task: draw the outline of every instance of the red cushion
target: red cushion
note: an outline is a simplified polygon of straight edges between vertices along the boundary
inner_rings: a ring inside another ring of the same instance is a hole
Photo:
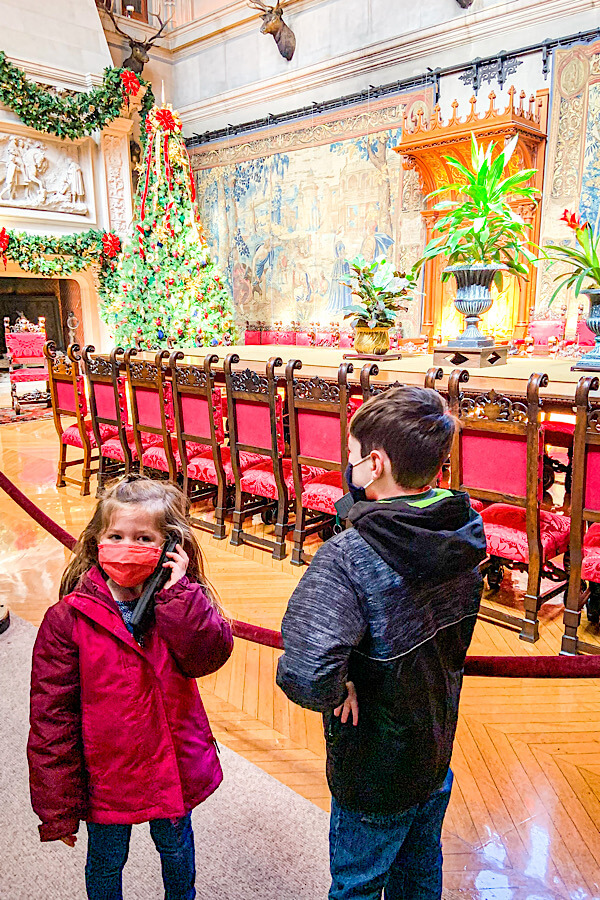
[[[242,491],[271,499],[278,499],[277,488],[271,460],[265,460],[264,462],[247,470],[241,478],[241,485]],[[295,497],[292,464],[291,459],[283,459],[283,476],[290,497]],[[301,475],[303,483],[315,477],[325,470],[310,466],[301,466]]]
[[[187,470],[189,478],[213,484],[217,484],[216,468],[214,462],[212,452],[207,452],[194,457],[188,464]],[[221,447],[221,456],[227,484],[233,484],[234,478],[230,455],[230,447]],[[242,472],[251,467],[259,464],[264,459],[259,454],[240,452],[240,467]]]
[[[488,554],[497,556],[518,562],[529,563],[529,550],[526,531],[526,509],[506,504],[494,504],[481,511],[486,538]],[[544,561],[551,559],[567,551],[569,545],[570,521],[568,517],[542,510],[540,514],[540,530]]]
[[[541,428],[543,435],[544,443],[553,446],[558,447],[571,448],[573,444],[575,428],[575,424],[559,421],[548,421],[542,423]]]
[[[168,472],[168,465],[167,458],[162,439],[159,441],[149,446],[144,452],[142,458],[143,465],[152,468],[157,469],[161,471]],[[186,447],[186,456],[188,461],[194,457],[207,452],[210,448],[206,445],[200,444],[193,442],[187,442]],[[181,469],[181,462],[176,437],[171,434],[171,444],[177,468]]]
[[[600,582],[600,524],[592,524],[589,528],[584,538],[583,545],[583,556],[581,576],[584,580],[596,582]]]
[[[304,491],[302,495],[302,507],[327,513],[332,515],[336,514],[334,503],[341,498],[344,492],[342,485],[342,473],[337,471],[328,471],[318,476],[305,484]]]
[[[10,383],[18,383],[42,381],[48,381],[48,376],[47,369],[44,365],[43,367],[31,368],[25,368],[10,372]]]
[[[481,513],[484,508],[483,502],[478,499],[474,498],[470,498],[470,503],[472,508],[476,511]]]
[[[75,424],[66,428],[62,435],[62,442],[65,444],[78,447],[83,449],[83,443],[81,439],[77,425]],[[117,426],[112,426],[100,423],[99,427],[101,440],[103,445],[105,441],[118,435],[118,430]],[[94,448],[97,446],[94,434],[91,420],[85,420],[84,424],[89,437],[91,447]]]

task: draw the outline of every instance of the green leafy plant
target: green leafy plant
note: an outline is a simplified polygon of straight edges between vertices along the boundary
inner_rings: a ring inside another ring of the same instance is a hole
[[[399,304],[400,299],[410,300],[412,291],[416,289],[416,281],[413,275],[395,271],[392,264],[384,258],[368,264],[362,255],[348,261],[351,272],[345,279],[340,279],[340,283],[350,287],[353,295],[359,297],[362,302],[348,307],[344,318],[354,318],[353,326],[373,328],[378,327],[390,327],[394,324],[397,313],[409,309]]]
[[[545,245],[544,250],[546,259],[551,261],[551,267],[557,262],[567,263],[572,270],[568,273],[556,276],[554,280],[559,282],[549,302],[549,306],[563,288],[573,288],[576,297],[583,291],[600,289],[600,232],[595,237],[590,222],[580,220],[575,214],[565,209],[561,218],[574,233],[577,247],[549,244]],[[587,278],[588,283],[584,284]]]
[[[443,255],[447,257],[449,267],[458,265],[499,266],[518,276],[527,276],[528,265],[537,263],[538,259],[529,247],[529,226],[512,208],[508,199],[519,198],[534,201],[539,191],[534,187],[525,185],[538,170],[526,169],[505,177],[507,167],[516,147],[517,135],[494,157],[495,145],[492,141],[485,150],[471,134],[471,169],[453,157],[445,157],[446,161],[464,179],[429,193],[427,199],[452,191],[456,193],[459,199],[441,201],[435,205],[434,210],[448,210],[435,224],[436,236],[429,242],[414,269],[418,273],[428,260]],[[502,284],[502,271],[495,275],[495,283],[500,289]],[[446,270],[442,274],[442,280],[447,280],[452,273]]]

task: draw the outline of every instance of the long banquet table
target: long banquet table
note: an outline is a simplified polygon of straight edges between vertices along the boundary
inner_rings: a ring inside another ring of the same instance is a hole
[[[541,390],[540,394],[548,411],[569,412],[573,406],[577,382],[581,376],[591,373],[570,371],[574,360],[548,357],[509,357],[507,364],[496,368],[469,369],[470,378],[464,389],[469,393],[480,393],[494,388],[497,392],[511,396],[525,396],[528,379],[533,372],[548,374],[549,386]],[[279,345],[240,345],[229,347],[218,346],[212,349],[219,359],[214,369],[222,373],[224,359],[228,353],[237,352],[241,363],[262,368],[271,357],[279,357],[283,360],[282,374],[289,359],[299,359],[303,362],[302,376],[317,376],[336,381],[338,368],[347,351],[341,349]],[[426,371],[434,365],[432,354],[410,354],[399,360],[386,360],[384,356],[378,363],[379,373],[372,378],[372,383],[401,383],[422,385]],[[183,363],[198,364],[212,348],[185,349]],[[355,368],[349,377],[350,384],[358,388],[363,360],[349,359]],[[440,390],[446,391],[449,376],[454,367],[443,366],[443,377],[437,384]],[[144,351],[136,357],[153,361],[155,353]],[[600,401],[600,392],[595,392],[589,397]]]

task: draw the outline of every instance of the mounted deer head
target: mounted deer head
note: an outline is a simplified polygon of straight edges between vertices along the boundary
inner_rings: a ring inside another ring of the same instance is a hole
[[[260,30],[262,34],[271,34],[274,38],[280,53],[287,61],[292,60],[296,45],[296,39],[294,34],[290,28],[283,22],[283,10],[281,4],[281,0],[278,1],[276,6],[268,6],[261,0],[249,0],[248,5],[252,8],[262,11],[263,24]]]
[[[96,0],[97,6],[109,15],[117,32],[126,39],[130,46],[131,50],[131,54],[123,61],[122,66],[130,70],[136,74],[141,76],[143,70],[144,64],[149,61],[148,50],[160,36],[165,28],[169,24],[170,19],[163,23],[159,15],[155,15],[160,25],[159,30],[146,41],[142,41],[134,38],[122,30],[115,19],[112,9],[113,4],[111,0],[104,2],[101,0]]]
[[[466,9],[470,8],[474,1],[475,0],[457,0],[458,4],[461,8]]]

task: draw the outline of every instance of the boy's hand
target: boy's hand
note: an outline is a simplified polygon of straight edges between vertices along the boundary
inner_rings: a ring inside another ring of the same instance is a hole
[[[348,694],[343,704],[335,709],[333,714],[339,717],[341,713],[341,721],[344,725],[348,720],[350,713],[352,713],[352,723],[355,727],[358,723],[358,718],[359,710],[356,690],[353,682],[350,681],[346,683]]]
[[[77,840],[77,836],[73,834],[70,835],[67,835],[60,838],[60,842],[61,841],[70,847],[74,847]]]
[[[189,562],[189,558],[181,545],[177,543],[175,552],[169,552],[163,566],[172,568],[171,575],[164,588],[169,588],[176,584],[186,573]]]

